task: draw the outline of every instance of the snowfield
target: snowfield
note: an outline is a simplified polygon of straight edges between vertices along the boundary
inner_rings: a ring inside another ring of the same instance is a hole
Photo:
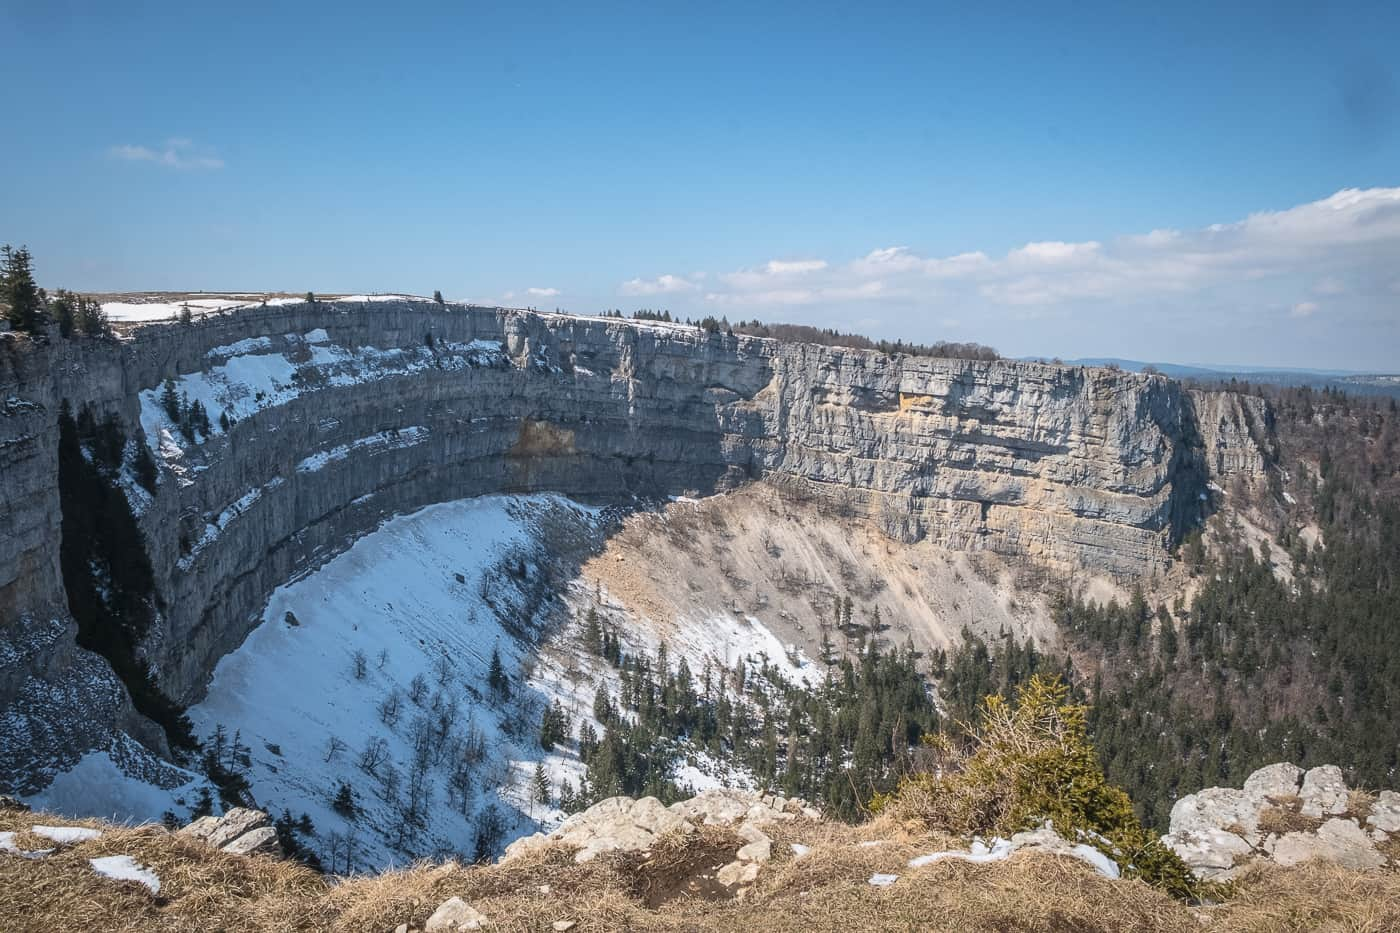
[[[577,703],[573,690],[550,691],[561,679],[523,677],[534,633],[523,618],[535,567],[536,522],[562,514],[581,524],[595,521],[596,511],[553,496],[517,497],[497,496],[439,504],[390,520],[319,570],[274,592],[260,624],[241,647],[218,663],[206,699],[189,712],[199,735],[207,741],[219,725],[251,750],[248,774],[257,804],[273,813],[309,814],[317,830],[312,847],[353,870],[401,864],[421,855],[475,855],[482,821],[499,823],[492,849],[563,816],[534,797],[535,764],[543,760],[554,779],[581,776],[581,766],[565,754],[544,755],[536,742],[543,707],[557,697]],[[510,700],[495,698],[486,683],[493,647],[513,677]],[[342,782],[352,787],[357,813],[337,812],[333,804]]]

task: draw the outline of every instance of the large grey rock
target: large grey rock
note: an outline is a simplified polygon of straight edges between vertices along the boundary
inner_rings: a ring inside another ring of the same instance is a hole
[[[488,919],[481,913],[458,897],[454,897],[442,903],[426,922],[425,927],[426,933],[455,933],[455,931],[472,931],[484,929],[489,923]]]
[[[230,810],[219,819],[218,825],[212,828],[203,838],[211,845],[222,848],[249,832],[271,826],[267,813],[249,808],[236,807]]]
[[[1326,765],[1310,769],[1304,776],[1300,793],[1302,801],[1301,814],[1308,817],[1317,818],[1344,813],[1348,810],[1349,793],[1340,768],[1334,765]]]
[[[1245,782],[1243,788],[1244,795],[1252,800],[1262,803],[1267,797],[1285,797],[1297,795],[1303,774],[1302,769],[1290,763],[1282,762],[1270,765],[1255,771]]]
[[[1175,851],[1200,878],[1225,879],[1233,876],[1244,862],[1254,859],[1269,859],[1283,866],[1320,858],[1357,869],[1379,868],[1387,861],[1374,845],[1379,840],[1351,819],[1327,819],[1314,831],[1298,831],[1265,837],[1258,829],[1260,814],[1273,807],[1296,807],[1300,815],[1320,820],[1348,811],[1349,793],[1339,768],[1329,765],[1313,768],[1306,773],[1292,764],[1278,763],[1254,772],[1246,781],[1243,789],[1212,788],[1181,798],[1172,809],[1169,832],[1161,841]],[[1400,827],[1400,796],[1388,791],[1379,795],[1367,826],[1384,833],[1386,825]]]
[[[1171,834],[1194,833],[1206,833],[1238,825],[1247,836],[1255,833],[1260,805],[1258,800],[1242,791],[1229,788],[1207,788],[1197,793],[1184,796],[1173,805],[1170,816],[1170,830]]]
[[[1379,793],[1366,823],[1376,829],[1386,833],[1393,833],[1400,832],[1400,793],[1386,790]]]
[[[206,815],[196,819],[187,825],[177,830],[175,834],[190,836],[206,841],[210,835],[219,827],[220,818],[212,815]]]
[[[272,826],[264,826],[245,833],[222,847],[223,851],[237,855],[264,855],[281,856],[282,852],[276,831]]]
[[[1376,848],[1373,840],[1352,820],[1332,819],[1324,823],[1315,833],[1293,832],[1281,836],[1273,846],[1272,859],[1281,866],[1289,866],[1313,859],[1326,860],[1351,869],[1376,869],[1385,865],[1386,859]]]

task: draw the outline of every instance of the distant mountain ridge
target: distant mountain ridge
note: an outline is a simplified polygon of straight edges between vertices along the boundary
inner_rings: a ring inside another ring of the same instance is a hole
[[[1235,366],[1214,366],[1152,362],[1110,357],[1089,357],[1062,361],[1069,365],[1096,366],[1115,366],[1128,371],[1141,372],[1150,367],[1172,378],[1205,381],[1225,381],[1236,380],[1273,385],[1339,389],[1350,392],[1400,397],[1400,374],[1376,373],[1341,370],[1285,367]],[[1025,357],[1029,361],[1047,361],[1046,357]]]

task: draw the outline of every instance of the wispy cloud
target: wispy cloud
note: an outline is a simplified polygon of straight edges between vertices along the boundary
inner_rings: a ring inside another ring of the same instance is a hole
[[[182,137],[175,137],[166,140],[160,147],[127,144],[111,146],[108,151],[109,157],[122,161],[151,163],[180,170],[211,170],[222,169],[226,163],[208,147],[197,146],[192,140]]]
[[[624,282],[619,287],[619,294],[626,296],[646,296],[681,293],[694,290],[699,286],[685,277],[669,274],[663,274],[653,279],[634,278]]]
[[[551,287],[531,287],[526,289],[526,294],[532,297],[558,297],[561,293],[559,289]]]
[[[846,328],[859,319],[882,319],[885,334],[927,339],[952,326],[989,341],[1026,341],[1028,353],[1047,345],[1104,346],[1107,341],[1151,355],[1170,351],[1162,340],[1178,341],[1193,358],[1200,358],[1190,335],[1210,332],[1249,353],[1283,346],[1292,324],[1322,313],[1340,325],[1328,338],[1359,358],[1372,358],[1387,342],[1393,351],[1400,320],[1393,269],[1400,252],[1400,188],[1345,189],[1319,200],[1194,229],[1156,229],[1147,233],[1078,241],[1036,240],[995,255],[978,250],[928,257],[905,245],[876,247],[853,259],[811,257],[768,260],[701,279],[700,273],[631,278],[617,289],[624,295],[671,295],[672,311],[775,315],[801,307],[802,321]],[[1376,329],[1370,339],[1344,326],[1350,320]],[[1296,342],[1291,353],[1309,357],[1318,347]],[[1261,329],[1247,321],[1271,319],[1280,326]]]
[[[971,296],[998,306],[1053,305],[1086,300],[1133,298],[1148,293],[1189,293],[1224,283],[1262,281],[1281,276],[1311,275],[1304,288],[1329,297],[1352,291],[1347,269],[1365,268],[1400,249],[1400,188],[1366,190],[1346,189],[1324,199],[1285,210],[1253,214],[1240,221],[1191,230],[1162,230],[1105,241],[1038,241],[1012,249],[998,259],[978,250],[941,257],[922,257],[906,246],[881,247],[851,261],[836,263],[821,259],[773,260],[716,276],[716,286],[703,293],[706,300],[726,304],[799,304],[880,298],[900,301],[917,295],[928,301],[964,301]],[[627,296],[693,291],[693,280],[665,274],[655,279],[633,278],[618,289]]]

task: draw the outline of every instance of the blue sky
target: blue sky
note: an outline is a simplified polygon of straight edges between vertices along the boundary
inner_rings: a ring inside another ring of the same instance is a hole
[[[968,4],[597,5],[72,3],[0,1],[0,76],[9,87],[0,240],[31,245],[43,283],[90,290],[198,289],[432,292],[473,300],[590,312],[613,307],[811,322],[895,338],[980,340],[1014,355],[1112,355],[1174,361],[1400,370],[1400,4]]]

